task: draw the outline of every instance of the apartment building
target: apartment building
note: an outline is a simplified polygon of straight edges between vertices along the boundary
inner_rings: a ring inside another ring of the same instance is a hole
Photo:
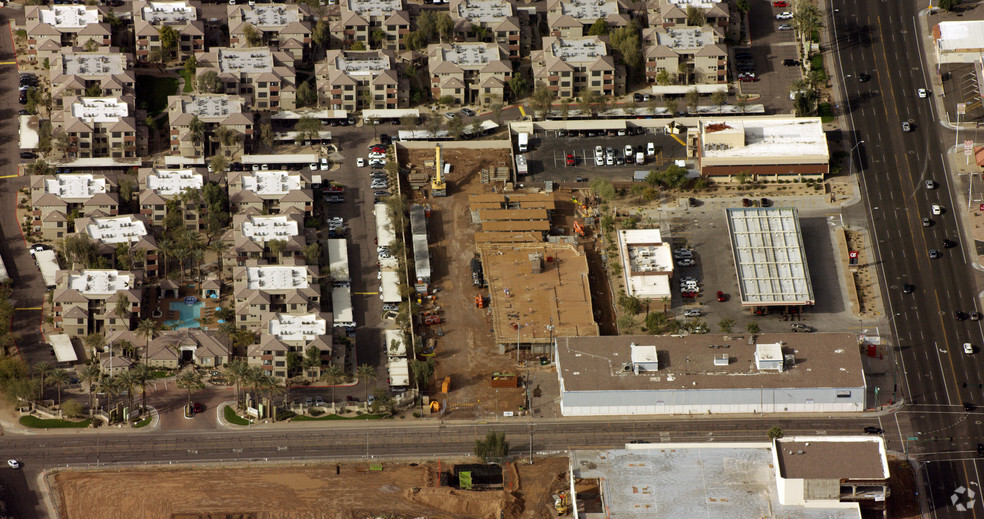
[[[365,49],[379,49],[406,50],[403,37],[411,31],[411,17],[402,0],[341,0],[341,13],[339,19],[331,24],[331,34],[335,41],[332,48],[348,48],[357,43],[361,43]],[[377,40],[376,34],[381,35]]]
[[[326,60],[317,64],[315,70],[320,105],[330,109],[353,111],[361,109],[391,109],[407,106],[409,102],[409,83],[397,68],[397,63],[393,50],[351,51],[333,49],[328,51]]]
[[[24,7],[25,19],[24,28],[27,34],[27,54],[32,61],[40,63],[52,60],[55,54],[59,53],[63,47],[85,46],[90,40],[100,47],[110,47],[111,30],[110,25],[104,22],[104,16],[110,12],[106,6],[66,5],[34,5]]]
[[[270,171],[230,171],[228,177],[230,213],[257,214],[289,214],[293,212],[311,216],[313,209],[313,193],[310,187],[310,175],[304,171],[268,170]]]
[[[55,332],[67,334],[71,337],[82,337],[94,333],[108,333],[130,330],[132,323],[139,319],[142,296],[143,273],[138,271],[125,271],[110,269],[87,269],[82,271],[72,270],[62,270],[57,273],[57,285],[53,295],[53,321]]]
[[[618,0],[552,0],[547,5],[547,24],[550,32],[550,36],[564,38],[575,38],[587,35],[589,28],[599,19],[604,19],[610,28],[622,27],[628,25],[630,18],[627,14],[623,14],[624,9]]]
[[[50,61],[49,75],[51,83],[51,95],[53,111],[62,110],[64,98],[95,96],[122,97],[135,95],[135,74],[132,68],[132,54],[120,53],[117,47],[101,47],[89,53],[80,48],[65,48]]]
[[[625,88],[625,76],[624,67],[616,64],[614,58],[607,53],[606,37],[596,36],[577,38],[543,37],[543,51],[534,51],[531,57],[534,84],[542,83],[555,92],[557,98],[569,98],[578,96],[582,90],[592,90],[602,95],[621,95]]]
[[[97,253],[105,257],[118,268],[143,271],[145,278],[156,278],[158,271],[158,247],[155,237],[148,232],[148,224],[141,215],[122,215],[124,216],[82,217],[74,221],[76,232],[86,234],[95,245]]]
[[[250,262],[257,264],[303,263],[304,259],[303,252],[307,242],[304,235],[303,214],[298,211],[285,214],[267,215],[255,214],[237,214],[232,217],[232,228],[221,238],[231,246],[226,250],[224,260],[224,269],[230,272],[237,266],[244,266]]]
[[[298,315],[320,312],[321,305],[318,267],[307,265],[248,265],[233,268],[233,275],[236,324],[242,329],[260,329],[268,323],[272,314],[276,313]]]
[[[146,360],[147,365],[159,368],[176,369],[185,364],[208,369],[221,369],[230,359],[232,352],[232,348],[228,339],[214,332],[192,328],[186,328],[175,330],[165,330],[147,344],[147,339],[131,331],[121,335],[137,347],[147,345]]]
[[[134,109],[134,98],[131,94],[117,97],[100,97],[68,96],[62,98],[62,110],[53,112],[51,121],[54,133],[63,132],[67,137],[64,153],[69,159],[92,158],[118,158],[131,159],[138,156],[136,119]]]
[[[199,76],[208,71],[216,72],[224,87],[226,94],[242,96],[247,106],[252,109],[276,111],[282,109],[293,110],[296,106],[296,75],[293,63],[295,59],[288,53],[263,47],[251,48],[216,48],[196,55],[198,65],[197,72]]]
[[[201,190],[207,182],[215,181],[205,168],[164,169],[152,168],[139,168],[138,177],[140,213],[151,226],[162,227],[167,211],[167,205],[169,201],[175,200],[185,204],[183,215],[185,227],[192,230],[200,230],[204,224],[205,207],[200,200],[186,200],[181,195],[190,190]]]
[[[430,84],[432,96],[436,99],[450,95],[457,104],[490,104],[495,99],[503,99],[513,71],[505,45],[500,43],[480,43],[432,44],[428,46]]]
[[[708,26],[698,27],[674,26],[676,27],[651,27],[643,30],[643,38],[646,78],[649,83],[655,83],[662,70],[666,71],[669,78],[679,84],[727,84],[727,50],[725,45],[723,32]]]
[[[335,354],[329,329],[330,315],[312,313],[303,315],[274,314],[263,331],[260,343],[249,347],[247,353],[247,361],[250,366],[258,366],[272,376],[282,378],[287,377],[286,352],[293,352],[305,359],[308,348],[315,347],[320,353],[321,365],[303,365],[303,376],[316,380],[320,378],[324,366],[328,363],[344,366],[344,348],[340,348],[341,355]]]
[[[517,10],[515,5],[509,0],[452,0],[449,7],[451,17],[454,22],[455,42],[468,41],[491,42],[504,44],[510,59],[518,59],[529,54],[531,41],[531,30],[529,26],[529,16],[526,10]]]
[[[246,109],[246,101],[242,96],[222,94],[193,94],[195,95],[168,96],[168,108],[170,132],[171,154],[186,157],[200,157],[214,155],[220,148],[225,155],[233,158],[242,155],[252,144],[254,128],[254,114]],[[237,135],[235,145],[225,146],[213,140],[215,130],[221,126],[234,131]],[[202,142],[197,145],[190,125],[195,118],[206,126]]]
[[[254,5],[229,5],[227,15],[230,37],[230,46],[235,48],[268,47],[290,54],[295,62],[307,62],[311,59],[312,41],[311,36],[312,28],[311,21],[314,17],[310,7],[302,4],[258,3]],[[249,37],[251,32],[260,39],[251,42]]]
[[[730,10],[727,3],[713,0],[647,0],[646,9],[650,27],[687,27],[687,9],[692,7],[701,11],[706,21],[705,27],[712,28],[722,33],[728,32],[731,19]]]
[[[68,217],[103,216],[115,216],[118,212],[119,200],[114,183],[103,175],[81,174],[60,174],[56,175],[32,175],[30,180],[32,215],[31,225],[34,232],[40,233],[44,240],[57,240],[75,231],[68,226]]]
[[[177,33],[178,37],[177,47],[173,51],[178,59],[183,61],[190,56],[206,50],[205,25],[201,17],[201,2],[193,0],[173,1],[162,2],[137,0],[132,3],[132,15],[135,38],[135,53],[138,60],[149,61],[151,55],[155,50],[162,49],[160,30],[164,27],[169,27]]]

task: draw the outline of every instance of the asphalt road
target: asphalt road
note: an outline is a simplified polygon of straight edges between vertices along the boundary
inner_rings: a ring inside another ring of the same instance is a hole
[[[959,222],[953,210],[960,187],[950,175],[943,156],[954,135],[940,126],[932,99],[919,99],[917,89],[930,87],[932,71],[920,65],[926,39],[920,37],[916,14],[926,4],[908,0],[897,2],[855,2],[835,0],[827,7],[828,23],[835,35],[839,54],[826,54],[826,66],[840,68],[841,87],[848,97],[845,109],[855,133],[845,136],[844,149],[857,146],[853,157],[860,174],[867,210],[868,227],[877,239],[877,255],[899,358],[898,389],[909,405],[899,416],[900,424],[897,440],[906,451],[927,461],[925,475],[935,490],[930,495],[935,517],[984,517],[980,498],[967,514],[952,503],[951,496],[957,488],[981,488],[974,448],[984,437],[980,419],[963,411],[962,403],[984,405],[982,334],[980,322],[955,320],[954,311],[977,311],[977,278],[971,264],[972,244],[962,242]],[[962,343],[975,344],[976,355],[963,354]],[[911,282],[916,288],[915,294],[902,294],[902,284]],[[941,245],[944,237],[959,242],[955,248],[944,249]],[[929,212],[933,203],[944,207],[943,215],[934,216]],[[929,178],[940,187],[930,191],[923,186]],[[940,259],[930,259],[928,249],[941,250]],[[934,219],[932,227],[922,227],[923,216]],[[913,125],[913,132],[902,132],[903,120]],[[858,81],[861,72],[871,75],[868,82]]]

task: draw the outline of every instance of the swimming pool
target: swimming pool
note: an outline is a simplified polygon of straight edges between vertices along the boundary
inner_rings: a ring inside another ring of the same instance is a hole
[[[204,303],[198,302],[190,305],[183,302],[171,302],[169,307],[171,311],[179,311],[179,320],[167,320],[163,323],[175,329],[190,328],[200,328],[200,323],[198,320],[201,314],[201,309]]]

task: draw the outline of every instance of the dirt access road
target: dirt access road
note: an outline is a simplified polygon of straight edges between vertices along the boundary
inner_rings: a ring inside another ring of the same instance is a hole
[[[93,517],[94,510],[99,510],[99,517],[136,519],[147,518],[203,519],[207,517],[231,517],[257,519],[295,517],[342,519],[384,516],[395,517],[499,518],[544,518],[553,516],[551,495],[566,484],[567,458],[540,459],[533,465],[521,463],[507,466],[505,479],[511,490],[467,491],[438,486],[438,463],[430,463],[413,466],[405,464],[382,464],[382,470],[372,470],[364,463],[341,464],[336,476],[336,464],[312,464],[189,469],[156,469],[61,471],[47,478],[54,483],[53,493],[58,498],[61,517],[68,519]],[[440,469],[447,472],[452,466],[445,461]]]

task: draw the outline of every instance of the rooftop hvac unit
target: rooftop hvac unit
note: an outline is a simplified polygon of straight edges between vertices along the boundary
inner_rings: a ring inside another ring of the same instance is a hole
[[[726,353],[724,354],[718,354],[713,356],[713,362],[715,366],[729,366],[729,357]]]

